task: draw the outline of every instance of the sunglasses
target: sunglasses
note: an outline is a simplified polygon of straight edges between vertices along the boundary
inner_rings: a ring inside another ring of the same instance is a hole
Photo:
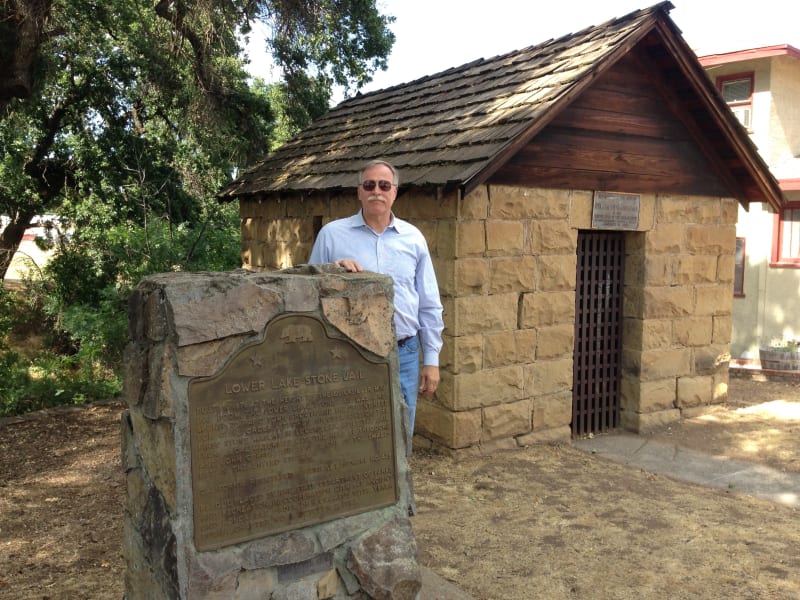
[[[376,180],[364,180],[359,185],[366,191],[373,191],[377,185],[381,191],[386,192],[390,191],[396,184],[386,180],[374,181]]]

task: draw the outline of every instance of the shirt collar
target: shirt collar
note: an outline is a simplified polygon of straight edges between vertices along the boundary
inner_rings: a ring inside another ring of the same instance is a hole
[[[392,211],[390,222],[386,229],[393,229],[399,232],[404,226],[404,222],[400,219],[396,218]],[[356,221],[355,225],[358,227],[365,227],[369,228],[364,219],[362,210],[358,210],[360,211],[354,216]]]

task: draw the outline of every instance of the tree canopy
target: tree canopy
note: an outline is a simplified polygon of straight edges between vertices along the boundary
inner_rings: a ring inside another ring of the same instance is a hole
[[[376,69],[382,68],[395,38],[388,28],[391,18],[378,14],[374,0],[196,0],[1,0],[0,34],[0,211],[11,219],[0,237],[0,270],[4,271],[33,215],[66,212],[76,226],[87,225],[89,217],[143,223],[144,214],[171,222],[196,224],[203,208],[237,168],[251,163],[278,143],[276,125],[281,118],[291,133],[328,109],[333,84],[351,91],[364,85]],[[245,67],[244,42],[254,21],[262,20],[271,34],[266,41],[284,80],[271,86],[251,81]]]
[[[0,234],[0,272],[5,272],[34,216],[48,215],[59,234],[52,237],[54,255],[45,272],[45,281],[26,297],[10,299],[0,287],[0,406],[5,402],[3,380],[22,389],[28,375],[4,345],[5,333],[13,324],[8,311],[48,318],[67,352],[88,352],[91,364],[119,355],[126,317],[126,292],[145,274],[179,269],[218,270],[240,267],[237,207],[219,204],[214,195],[237,173],[328,109],[333,86],[344,87],[346,95],[362,87],[376,70],[384,67],[395,38],[388,27],[394,18],[380,14],[372,0],[17,0],[0,0],[0,209],[5,225]],[[282,79],[270,84],[251,78],[246,68],[245,44],[257,20],[265,25],[268,46]],[[96,370],[88,374],[87,381],[97,381]]]

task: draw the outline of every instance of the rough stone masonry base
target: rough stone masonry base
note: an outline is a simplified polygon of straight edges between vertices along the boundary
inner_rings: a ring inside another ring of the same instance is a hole
[[[405,412],[399,399],[392,313],[391,278],[374,274],[344,274],[332,266],[299,268],[280,272],[174,273],[146,277],[135,290],[130,303],[130,341],[126,350],[125,397],[129,407],[122,417],[122,453],[127,482],[124,522],[125,587],[127,599],[315,599],[414,599],[421,586],[421,573],[416,558],[416,544],[407,514],[413,503],[406,453]],[[263,340],[265,329],[272,320],[285,314],[310,316],[375,360],[389,362],[397,500],[387,506],[200,552],[194,542],[192,474],[188,403],[190,381],[219,373],[242,348]]]

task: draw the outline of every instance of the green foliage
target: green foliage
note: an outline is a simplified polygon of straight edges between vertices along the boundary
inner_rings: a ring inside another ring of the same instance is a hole
[[[34,52],[33,92],[0,104],[0,212],[13,221],[0,235],[0,258],[11,255],[33,215],[55,214],[62,230],[49,243],[54,256],[39,280],[28,282],[24,295],[0,295],[0,412],[6,414],[59,403],[90,400],[119,391],[121,354],[127,329],[127,297],[144,275],[180,270],[226,270],[240,267],[240,228],[237,205],[219,205],[214,196],[240,168],[248,166],[327,110],[333,84],[358,90],[377,68],[383,68],[395,36],[387,29],[393,18],[380,15],[373,0],[205,0],[197,3],[133,0],[54,0],[40,25],[46,34],[26,47],[14,27],[25,0],[4,7],[0,54],[16,65],[22,51]],[[285,80],[271,85],[249,80],[242,45],[255,19],[266,21],[272,34],[267,43]],[[45,340],[41,352],[23,351],[11,344],[26,331]]]
[[[119,394],[121,390],[120,378],[106,366],[105,361],[96,356],[92,361],[84,350],[74,354],[54,355],[51,345],[40,345],[32,342],[49,329],[47,318],[39,302],[40,298],[34,289],[26,289],[21,292],[9,291],[0,288],[0,416],[7,416],[64,404],[75,404],[111,398]],[[19,348],[12,349],[11,344]]]
[[[28,360],[21,360],[20,354],[8,351],[0,354],[0,416],[8,416],[66,404],[80,404],[113,398],[121,392],[120,380],[112,374],[90,370],[80,364],[78,357],[39,355]]]
[[[61,246],[45,269],[45,301],[43,311],[56,325],[65,347],[72,347],[85,359],[91,361],[101,360],[117,371],[127,330],[127,301],[132,288],[142,277],[155,273],[178,271],[223,271],[240,267],[240,233],[237,206],[209,203],[202,212],[202,221],[195,226],[184,223],[173,227],[164,219],[145,219],[148,224],[144,229],[131,222],[115,224],[104,230],[102,215],[97,223],[88,218],[69,243]],[[75,286],[76,280],[87,284]]]
[[[274,36],[272,42],[273,55],[285,74],[287,82],[291,82],[292,76],[301,72],[345,87],[358,89],[371,80],[370,74],[380,68],[385,69],[387,57],[395,40],[395,36],[388,28],[395,18],[382,15],[377,11],[374,0],[317,0],[310,2],[297,2],[293,0],[275,0],[262,4],[267,10],[267,21],[273,26]],[[292,92],[301,90],[291,86]]]
[[[106,221],[101,213],[96,223],[89,219],[69,243],[58,246],[55,255],[44,270],[45,279],[26,282],[26,287],[20,294],[0,289],[0,341],[0,375],[0,417],[62,404],[75,404],[115,397],[121,390],[122,354],[127,335],[127,301],[132,288],[142,277],[153,273],[181,270],[229,270],[239,266],[239,226],[237,206],[212,203],[203,213],[204,220],[194,229],[185,224],[172,228],[162,220],[155,220],[145,229],[131,223],[115,225],[103,235],[99,227]],[[8,342],[17,342],[23,347],[37,335],[45,342],[41,349],[25,352],[12,350]]]
[[[35,410],[32,404],[29,391],[31,379],[27,369],[27,365],[21,362],[19,353],[6,349],[0,352],[0,416],[9,416]]]

